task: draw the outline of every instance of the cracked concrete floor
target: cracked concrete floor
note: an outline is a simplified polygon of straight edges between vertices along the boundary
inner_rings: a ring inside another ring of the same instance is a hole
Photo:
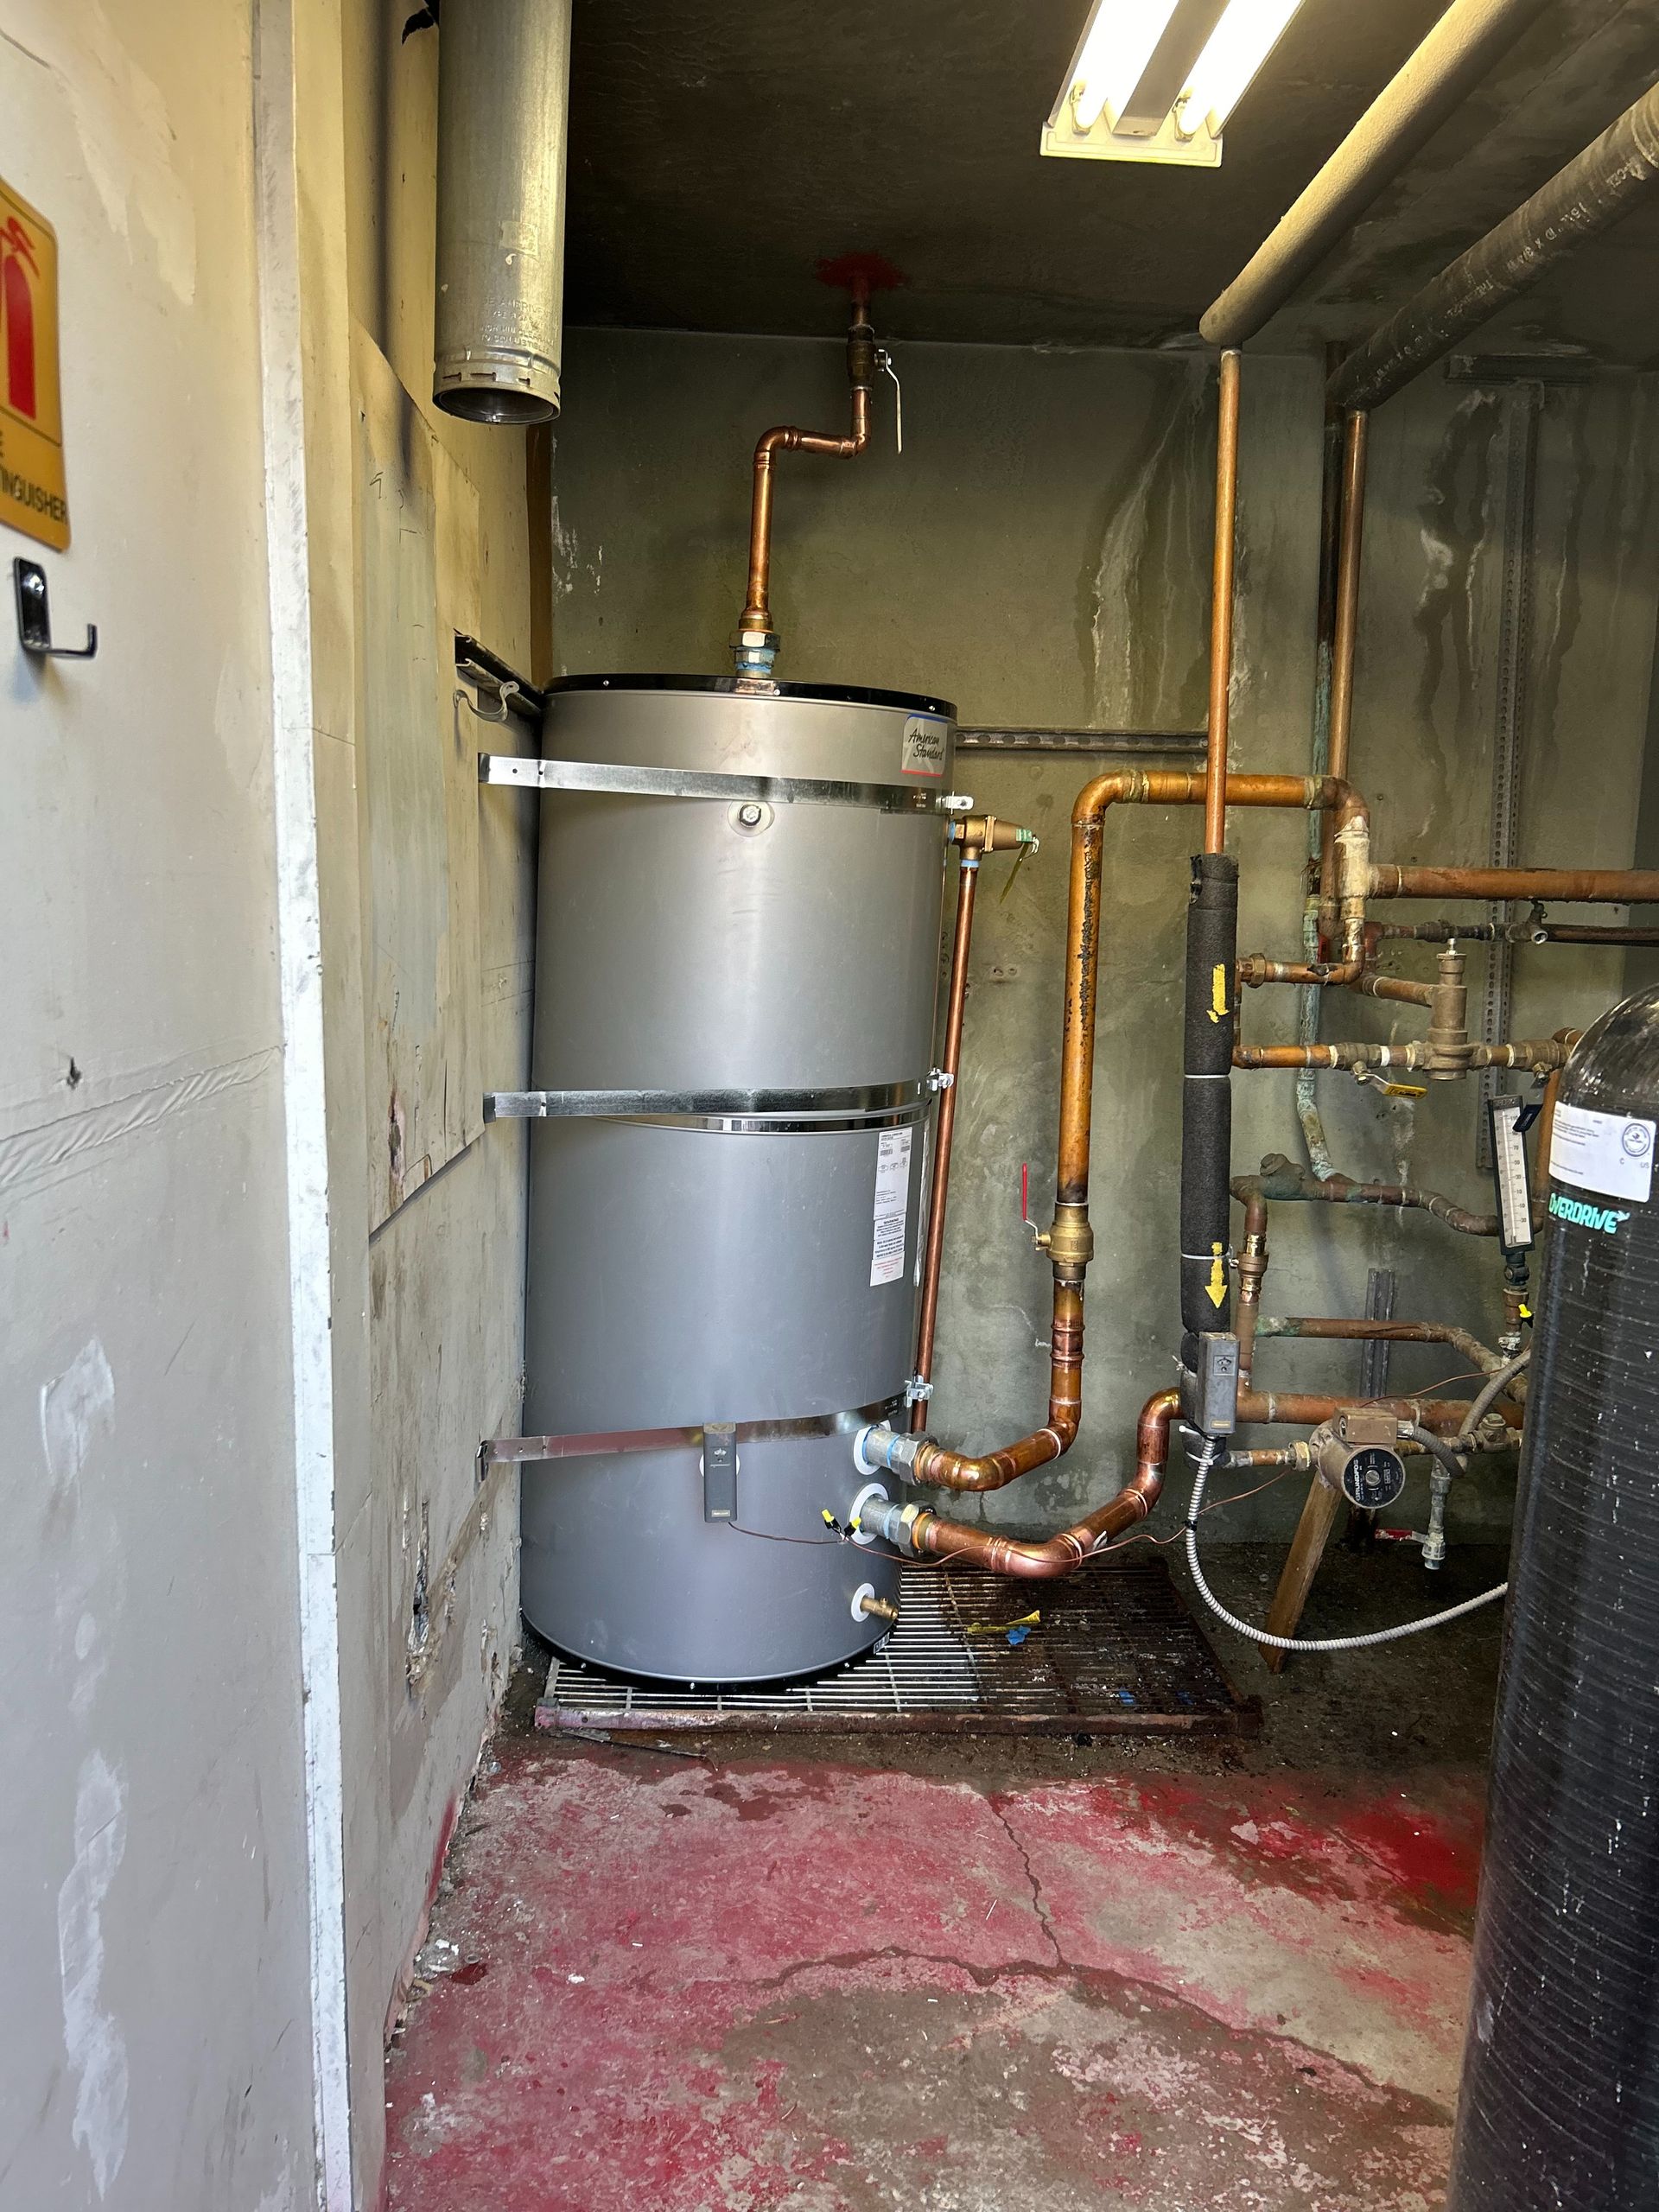
[[[1477,1760],[1415,1747],[1412,1699],[1431,1708],[1445,1672],[1362,1675],[1348,1657],[1287,1675],[1283,1700],[1391,1704],[1393,1754],[1354,1755],[1352,1730],[1288,1764],[1274,1746],[1274,1708],[1261,1746],[1238,1747],[840,1745],[747,1757],[717,1745],[698,1757],[507,1738],[463,1819],[423,1965],[426,1982],[393,2057],[388,2085],[389,2208],[403,2212],[1425,2212],[1440,2203],[1461,2037],[1482,1791]],[[1496,1634],[1471,1629],[1459,1662],[1478,1681]],[[1484,1734],[1477,1696],[1449,1724],[1464,1745]],[[1305,1753],[1306,1713],[1284,1743]]]

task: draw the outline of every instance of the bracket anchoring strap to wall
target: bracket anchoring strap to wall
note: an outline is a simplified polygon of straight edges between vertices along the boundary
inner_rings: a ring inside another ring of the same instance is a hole
[[[781,804],[809,804],[871,808],[883,812],[956,815],[972,810],[971,795],[931,792],[899,785],[823,779],[790,778],[484,753],[479,756],[480,779],[483,784],[556,791]]]
[[[826,1414],[718,1424],[620,1431],[525,1435],[486,1439],[479,1448],[480,1468],[500,1463],[523,1463],[677,1449],[705,1449],[710,1426],[736,1444],[839,1435],[853,1438],[862,1427],[887,1418],[906,1402],[900,1392],[861,1407]]]

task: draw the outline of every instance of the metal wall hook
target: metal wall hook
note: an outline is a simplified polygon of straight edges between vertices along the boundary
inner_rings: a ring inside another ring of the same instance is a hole
[[[97,626],[87,624],[86,645],[75,649],[54,645],[52,641],[48,589],[46,572],[40,563],[18,556],[13,563],[15,593],[20,643],[26,652],[39,658],[92,658],[99,648]]]
[[[509,679],[497,687],[495,705],[492,708],[484,703],[485,692],[481,685],[476,700],[465,688],[458,686],[454,694],[455,702],[467,708],[477,719],[493,724],[505,724],[509,720],[512,702],[520,696],[521,688],[516,680]]]

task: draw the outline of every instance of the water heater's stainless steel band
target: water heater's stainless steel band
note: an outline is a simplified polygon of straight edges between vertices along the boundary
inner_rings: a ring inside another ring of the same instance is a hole
[[[820,1128],[830,1129],[901,1125],[919,1119],[925,1104],[926,1087],[920,1079],[886,1085],[815,1090],[529,1090],[486,1093],[484,1103],[485,1119],[606,1118],[697,1123],[705,1126],[797,1133]]]
[[[970,796],[887,784],[612,764],[485,753],[479,755],[480,780],[485,784],[558,791],[779,804],[812,804],[846,807],[869,807],[886,813],[957,814],[971,810]]]

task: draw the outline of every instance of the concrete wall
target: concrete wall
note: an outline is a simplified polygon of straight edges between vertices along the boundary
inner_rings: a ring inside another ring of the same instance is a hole
[[[147,0],[122,10],[18,0],[0,46],[5,178],[56,224],[62,253],[65,406],[74,545],[48,562],[60,631],[99,624],[98,658],[42,667],[5,648],[10,790],[0,826],[7,960],[0,1039],[0,1268],[6,1286],[3,1423],[10,1536],[0,1652],[12,1788],[0,1824],[15,1941],[1,2044],[0,2199],[185,2212],[340,2212],[379,2200],[384,2033],[400,2001],[454,1815],[503,1688],[517,1624],[513,1489],[477,1478],[480,1440],[517,1424],[522,1362],[524,1132],[482,1128],[482,1090],[525,1078],[533,809],[477,785],[478,725],[456,698],[450,633],[473,632],[522,664],[531,651],[524,438],[456,426],[429,410],[435,41],[399,41],[406,6]]]
[[[531,741],[478,721],[457,696],[451,638],[462,630],[526,668],[531,650],[524,436],[460,423],[430,405],[437,39],[400,36],[410,11],[398,0],[345,0],[340,29],[340,195],[337,226],[315,240],[303,277],[336,315],[311,480],[328,499],[312,511],[311,557],[337,637],[327,662],[335,715],[316,776],[327,1052],[346,1924],[353,2144],[359,2200],[374,2202],[383,2136],[381,2046],[404,1994],[454,1815],[505,1686],[517,1631],[516,1487],[499,1473],[479,1487],[480,1440],[517,1428],[521,1392],[525,1148],[522,1128],[482,1123],[482,1092],[527,1079],[534,801],[479,789],[476,753]]]
[[[0,657],[7,798],[0,811],[0,1487],[5,1499],[0,1663],[6,1775],[0,1843],[7,1900],[6,2001],[0,2013],[0,2201],[136,2212],[282,2212],[313,2202],[313,2050],[284,1156],[284,1096],[249,11],[203,0],[102,8],[93,0],[13,0],[0,44],[0,159],[7,181],[55,225],[60,251],[64,417],[73,541],[60,556],[0,528],[0,556],[42,558],[63,642],[99,626],[96,659],[32,664],[18,651],[8,595]]]
[[[869,455],[853,465],[785,456],[779,467],[774,599],[787,678],[943,692],[969,723],[1199,728],[1205,713],[1214,385],[1202,361],[1173,354],[905,346],[905,454],[896,455],[887,398]],[[582,331],[570,335],[554,474],[555,643],[566,671],[719,671],[741,595],[750,448],[766,423],[838,424],[846,404],[837,344]],[[1430,378],[1376,421],[1354,771],[1374,798],[1379,857],[1484,860],[1498,652],[1509,399]],[[936,1433],[984,1446],[1023,1433],[1041,1414],[1048,1275],[1018,1223],[1020,1163],[1044,1198],[1052,1188],[1067,823],[1083,764],[965,757],[957,785],[1042,834],[1045,849],[1003,901],[992,868],[976,934],[940,1336]],[[1519,857],[1537,861],[1628,862],[1653,660],[1653,384],[1616,376],[1548,391],[1539,423]],[[1085,1427],[1068,1460],[982,1505],[988,1520],[1041,1525],[1098,1497],[1129,1463],[1137,1406],[1170,1378],[1174,1333],[1179,979],[1185,859],[1198,836],[1195,815],[1127,809],[1108,827],[1093,1189],[1100,1254],[1091,1272]],[[1320,440],[1319,378],[1309,360],[1251,359],[1245,384],[1234,766],[1299,772],[1310,760]],[[1359,1313],[1371,1266],[1398,1271],[1397,1312],[1497,1329],[1495,1256],[1422,1218],[1276,1210],[1268,1311]],[[1469,1085],[1414,1102],[1327,1077],[1321,1086],[1339,1166],[1359,1177],[1421,1179],[1485,1209]],[[1244,947],[1294,957],[1300,933],[1302,820],[1236,817]],[[1557,950],[1518,955],[1516,1025],[1529,1034],[1590,1017],[1619,987],[1618,956]],[[1299,1146],[1289,1076],[1262,1074],[1236,1084],[1236,1168]],[[1267,1384],[1354,1382],[1355,1351],[1265,1346],[1258,1371]],[[1410,1011],[1346,1001],[1327,1013],[1326,1036],[1415,1033]],[[1229,1518],[1234,1533],[1286,1527],[1300,1503],[1290,1484]],[[1292,1035],[1291,995],[1262,993],[1247,1007],[1247,1033],[1267,1041]],[[1451,1374],[1457,1360],[1402,1348],[1392,1370],[1400,1388]],[[1501,1516],[1507,1484],[1472,1492],[1465,1513]],[[1431,957],[1411,947],[1394,964],[1427,976]]]

